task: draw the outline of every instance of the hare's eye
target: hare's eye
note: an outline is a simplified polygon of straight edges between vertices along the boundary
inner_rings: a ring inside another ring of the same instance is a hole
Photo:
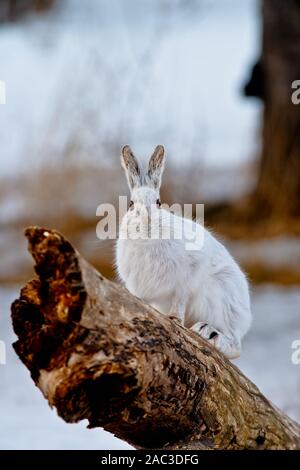
[[[134,204],[134,203],[131,199],[129,206],[129,208],[133,208]]]
[[[157,199],[156,203],[157,207],[161,208],[159,207],[161,207],[161,203],[160,199]]]

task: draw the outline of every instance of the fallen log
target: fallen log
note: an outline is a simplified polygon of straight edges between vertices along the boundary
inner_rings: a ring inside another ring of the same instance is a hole
[[[102,427],[138,448],[199,449],[300,449],[300,426],[271,404],[238,369],[204,340],[175,321],[161,314],[132,295],[122,286],[106,279],[88,263],[81,256],[64,237],[54,230],[32,227],[25,232],[29,242],[29,249],[35,261],[37,278],[29,282],[21,291],[20,297],[12,305],[12,318],[14,330],[18,337],[13,348],[31,373],[32,378],[49,403],[66,422],[73,423],[87,418],[90,427]]]

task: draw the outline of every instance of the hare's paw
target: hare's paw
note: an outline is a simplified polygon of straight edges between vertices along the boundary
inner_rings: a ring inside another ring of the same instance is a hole
[[[241,342],[235,338],[234,337],[230,337],[223,334],[219,334],[216,338],[215,347],[220,351],[229,359],[235,359],[239,357],[241,353]]]
[[[235,338],[227,336],[220,332],[215,328],[211,326],[204,322],[198,322],[190,329],[196,332],[202,337],[212,344],[229,359],[239,358],[241,351],[241,345],[240,341]]]
[[[212,343],[215,344],[219,335],[221,334],[217,329],[204,322],[198,322],[192,326],[191,330],[195,331],[196,332],[202,337]]]

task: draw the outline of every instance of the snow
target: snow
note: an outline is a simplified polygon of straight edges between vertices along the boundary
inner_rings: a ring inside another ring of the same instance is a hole
[[[0,79],[6,82],[6,105],[0,105],[1,173],[5,175],[27,170],[46,161],[61,165],[63,156],[71,164],[104,161],[108,163],[117,156],[121,145],[129,142],[142,154],[148,154],[157,143],[164,143],[171,158],[181,163],[187,159],[196,158],[203,167],[234,166],[251,160],[257,149],[257,123],[261,107],[256,100],[245,100],[240,92],[249,69],[258,54],[259,44],[258,0],[195,0],[191,2],[168,0],[131,0],[125,4],[123,0],[87,0],[65,0],[56,4],[56,8],[46,15],[38,16],[31,15],[23,22],[1,26],[0,32]]]
[[[284,269],[298,271],[300,270],[300,238],[295,236],[283,235],[271,238],[262,238],[258,240],[227,240],[226,245],[233,255],[238,259],[240,263],[256,263],[265,267],[273,269]]]
[[[21,363],[10,345],[15,340],[10,321],[10,304],[18,295],[17,288],[0,288],[1,309],[0,316],[0,340],[5,341],[7,352],[7,365],[0,365],[0,388],[1,392],[0,411],[0,449],[130,449],[129,445],[100,429],[88,430],[84,421],[78,424],[66,424],[49,407],[39,391],[34,385],[27,370]],[[299,316],[300,288],[281,288],[270,286],[255,288],[252,295],[254,322],[251,330],[245,341],[241,358],[235,362],[241,369],[260,389],[268,398],[292,417],[300,422],[300,365],[295,365],[291,362],[292,342],[300,338],[300,323]]]
[[[292,343],[300,338],[300,287],[288,288],[268,285],[253,288],[252,297],[253,325],[248,336],[245,338],[242,356],[235,362],[247,377],[251,379],[268,398],[291,417],[300,423],[300,365],[293,364],[291,357],[293,352]]]

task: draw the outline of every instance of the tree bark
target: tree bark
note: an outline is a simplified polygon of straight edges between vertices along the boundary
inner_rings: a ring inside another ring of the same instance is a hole
[[[33,227],[26,230],[30,251],[36,263],[37,278],[29,282],[21,291],[20,297],[12,304],[12,322],[18,339],[14,344],[15,351],[29,370],[34,381],[50,404],[66,422],[73,423],[87,418],[90,427],[102,427],[138,448],[201,449],[300,449],[300,426],[274,407],[238,369],[195,333],[160,313],[129,293],[124,287],[106,279],[81,257],[79,253],[56,231]]]

